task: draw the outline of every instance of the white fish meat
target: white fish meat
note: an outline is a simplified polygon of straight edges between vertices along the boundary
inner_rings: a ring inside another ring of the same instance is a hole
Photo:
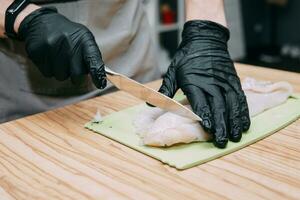
[[[242,87],[245,93],[249,107],[250,116],[254,116],[266,110],[281,104],[285,102],[292,93],[293,92],[293,88],[292,87],[289,83],[285,82],[278,82],[274,83],[267,81],[258,81],[252,78],[245,78],[245,79],[242,83]]]
[[[170,146],[177,143],[189,143],[195,141],[206,141],[211,137],[203,129],[198,122],[195,122],[194,120],[169,112],[167,112],[159,108],[147,107],[139,113],[133,122],[133,124],[136,129],[136,133],[142,138],[142,142],[144,145],[157,146]]]
[[[182,116],[169,112],[163,110],[159,108],[146,107],[136,115],[132,125],[135,127],[136,132],[140,137],[144,145],[155,146],[169,146],[180,143],[189,143],[199,141],[206,141],[210,139],[210,135],[204,131],[198,122]],[[293,91],[292,86],[286,82],[279,82],[275,83],[263,81],[258,81],[252,78],[246,78],[241,85],[247,98],[249,108],[250,116],[254,116],[262,112],[285,102],[292,93]],[[184,104],[188,103],[185,99]],[[190,108],[189,104],[184,106],[186,106]]]

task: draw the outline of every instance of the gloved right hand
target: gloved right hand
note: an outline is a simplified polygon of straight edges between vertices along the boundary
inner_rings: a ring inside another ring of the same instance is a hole
[[[52,7],[48,7],[44,8],[41,8],[31,13],[21,22],[18,34],[19,34],[20,39],[25,41],[26,50],[29,57],[45,77],[54,77],[58,80],[62,81],[71,78],[75,78],[90,73],[93,81],[96,87],[102,89],[106,87],[106,77],[104,67],[104,63],[102,59],[101,53],[95,40],[93,35],[88,28],[83,25],[73,22],[57,12],[56,8]]]

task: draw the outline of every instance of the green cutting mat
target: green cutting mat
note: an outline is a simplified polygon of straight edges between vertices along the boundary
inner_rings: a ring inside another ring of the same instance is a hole
[[[126,109],[109,115],[104,118],[103,122],[98,124],[91,122],[87,123],[84,127],[101,134],[116,141],[161,161],[162,162],[179,169],[185,169],[207,162],[240,149],[266,137],[290,124],[300,117],[300,93],[292,97],[285,103],[262,113],[252,118],[252,123],[249,131],[243,134],[242,140],[238,143],[229,142],[226,149],[219,149],[213,146],[213,144],[208,142],[200,142],[188,144],[182,144],[171,147],[165,147],[161,148],[142,146],[140,139],[135,133],[132,125],[132,121],[135,115],[146,105],[143,104]],[[183,95],[177,95],[177,100],[183,98]]]

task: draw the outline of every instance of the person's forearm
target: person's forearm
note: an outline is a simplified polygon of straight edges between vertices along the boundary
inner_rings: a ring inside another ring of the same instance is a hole
[[[4,34],[5,30],[5,14],[6,10],[9,6],[14,0],[1,0],[0,13],[0,38],[6,37],[5,36]],[[30,4],[20,13],[16,19],[14,26],[14,29],[17,33],[19,28],[19,27],[24,18],[28,15],[35,10],[39,8],[39,7],[33,4]]]
[[[195,20],[207,20],[215,22],[220,24],[226,27],[227,25],[225,16],[224,5],[224,1],[222,0],[185,0],[186,8],[186,21]]]

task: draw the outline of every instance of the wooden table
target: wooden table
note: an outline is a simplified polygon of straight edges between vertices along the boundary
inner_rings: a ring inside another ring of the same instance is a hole
[[[116,92],[55,110],[17,120],[0,125],[0,199],[43,199],[79,199],[136,199],[140,200],[149,199],[270,199],[300,199],[300,119],[284,129],[265,139],[239,151],[191,169],[179,171],[145,155],[83,128],[84,124],[93,117],[98,108],[102,114],[108,114],[139,103],[137,99],[123,92]],[[273,81],[286,80],[293,84],[296,91],[300,93],[300,75],[298,74],[243,65],[235,64],[241,77],[249,76]],[[149,84],[157,89],[159,81]]]

